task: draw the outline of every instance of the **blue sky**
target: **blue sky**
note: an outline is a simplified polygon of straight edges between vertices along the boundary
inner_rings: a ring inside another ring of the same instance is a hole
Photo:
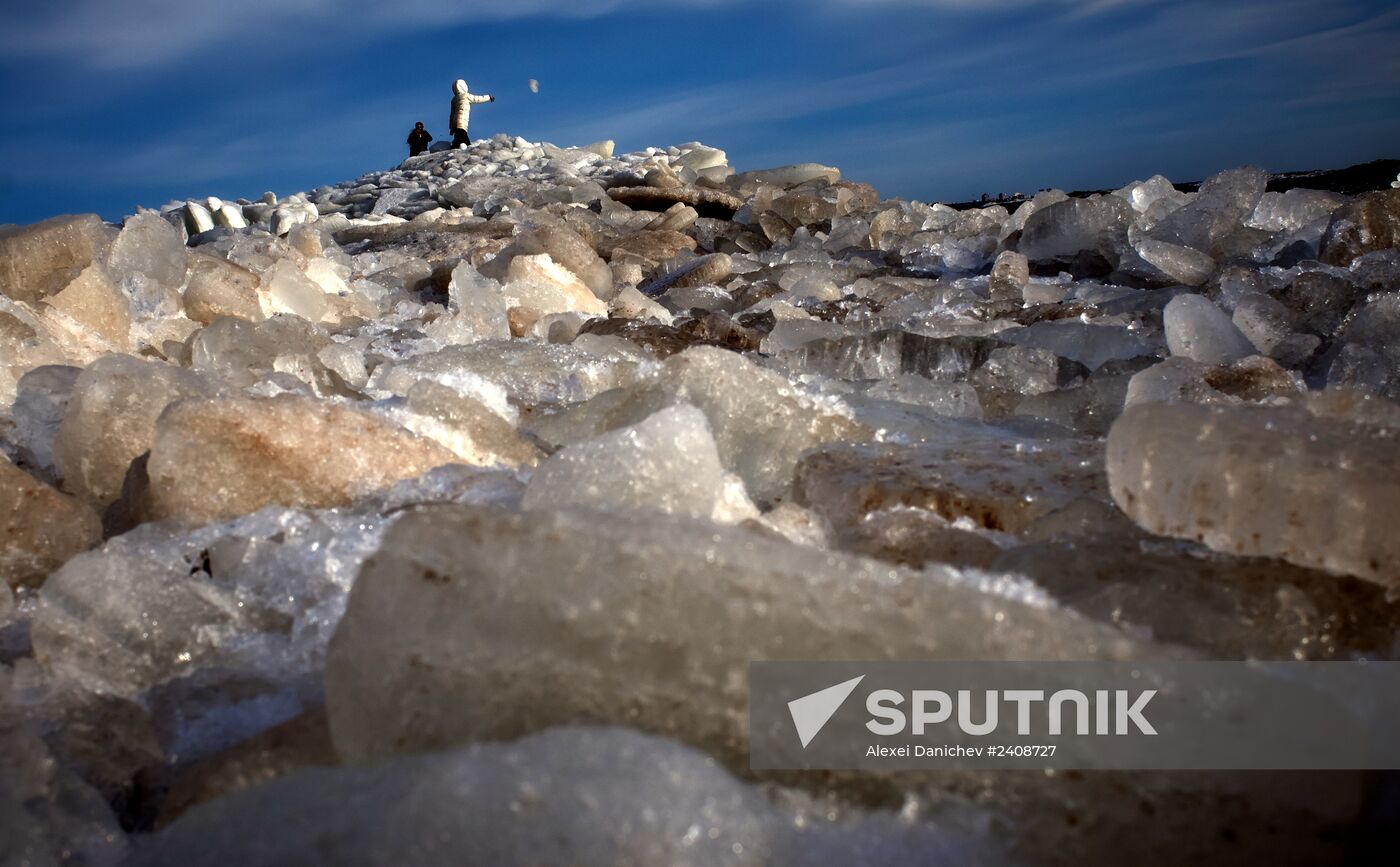
[[[175,198],[289,193],[395,165],[404,155],[403,139],[416,119],[444,137],[451,80],[462,77],[499,100],[473,112],[473,135],[511,133],[567,145],[613,137],[624,150],[698,140],[726,149],[740,169],[814,160],[834,164],[888,196],[953,201],[988,192],[1114,186],[1159,172],[1183,181],[1246,162],[1280,170],[1331,167],[1400,154],[1400,8],[1391,0],[785,0],[476,0],[219,0],[0,0],[0,222],[28,222],[61,212],[95,211],[110,219]]]

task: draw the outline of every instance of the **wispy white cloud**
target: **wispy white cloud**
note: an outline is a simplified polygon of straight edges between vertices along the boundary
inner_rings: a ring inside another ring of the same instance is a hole
[[[96,70],[121,70],[164,66],[214,50],[226,50],[229,55],[208,61],[237,63],[240,57],[273,46],[290,50],[308,40],[359,40],[379,34],[541,16],[584,19],[627,10],[656,10],[655,0],[395,0],[237,0],[71,0],[46,4],[6,3],[0,7],[0,56],[16,59],[49,58]],[[904,6],[973,14],[1033,7],[1062,9],[1078,15],[1088,15],[1156,0],[807,0],[809,10]],[[666,0],[666,6],[703,8],[739,5],[742,0]]]
[[[230,50],[229,56],[208,60],[230,62],[270,45],[289,46],[301,41],[357,39],[381,33],[544,15],[587,18],[642,4],[641,0],[472,0],[466,3],[441,0],[241,0],[235,2],[184,0],[76,0],[26,7],[17,3],[0,6],[0,52],[11,58],[53,57],[96,69],[129,69],[169,64],[216,48]],[[672,0],[678,5],[710,5],[723,0]]]
[[[550,120],[551,133],[562,143],[591,141],[604,136],[623,140],[649,137],[658,129],[703,127],[716,132],[761,128],[792,120],[845,109],[927,90],[931,87],[930,62],[922,60],[893,64],[854,74],[819,79],[791,80],[775,76],[744,80],[662,94],[622,111],[599,117],[592,106]],[[953,66],[950,58],[941,58],[931,65],[941,70]]]

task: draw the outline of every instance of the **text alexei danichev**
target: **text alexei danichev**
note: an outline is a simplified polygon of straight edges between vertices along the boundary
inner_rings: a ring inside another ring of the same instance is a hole
[[[968,747],[960,745],[942,745],[938,746],[918,745],[894,747],[872,745],[867,748],[866,757],[875,758],[900,758],[917,757],[940,758],[959,758],[1050,757],[1055,754],[1056,745],[1020,745],[1012,746],[996,745]]]

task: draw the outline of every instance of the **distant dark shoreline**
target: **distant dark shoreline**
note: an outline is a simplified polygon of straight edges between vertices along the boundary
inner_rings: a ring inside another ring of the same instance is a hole
[[[1284,192],[1296,188],[1326,190],[1352,196],[1379,189],[1387,189],[1400,171],[1400,159],[1380,159],[1339,169],[1286,172],[1271,175],[1267,187],[1268,192]],[[953,208],[963,210],[998,204],[1011,207],[1028,200],[1030,195],[997,200],[944,203]],[[1068,195],[1081,198],[1114,191],[1110,189],[1069,191]],[[1182,192],[1197,192],[1201,181],[1174,184],[1174,188]]]

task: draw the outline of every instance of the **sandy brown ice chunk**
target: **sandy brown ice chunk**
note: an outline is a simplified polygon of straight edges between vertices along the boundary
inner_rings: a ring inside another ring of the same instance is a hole
[[[834,444],[807,454],[797,467],[795,486],[797,501],[814,509],[838,529],[857,524],[876,511],[903,508],[923,509],[948,521],[965,521],[977,528],[1020,535],[1035,520],[1081,497],[1104,498],[1100,447],[1092,440],[1031,440],[995,434],[992,428],[969,427],[962,442],[946,435],[940,441],[910,445],[888,444]]]
[[[130,462],[150,448],[156,419],[168,404],[180,398],[213,394],[214,386],[201,374],[165,363],[126,355],[110,355],[93,362],[79,375],[63,420],[56,433],[53,448],[55,462],[65,489],[95,506],[104,507],[118,497]]]
[[[252,321],[262,320],[263,316],[257,293],[260,282],[256,274],[236,264],[211,256],[194,256],[192,260],[188,287],[184,295],[184,306],[187,317],[206,325],[221,317],[230,316]]]
[[[1132,519],[1154,533],[1198,540],[1219,551],[1277,557],[1301,565],[1349,574],[1386,584],[1400,583],[1400,538],[1392,526],[1400,504],[1400,443],[1395,426],[1316,416],[1303,407],[1213,406],[1153,403],[1131,407],[1117,420],[1107,439],[1107,468],[1112,497]]]
[[[111,280],[100,265],[91,265],[84,269],[66,287],[46,300],[48,305],[81,327],[94,333],[123,351],[130,350],[131,309],[127,298]]]
[[[201,524],[249,513],[270,505],[322,508],[348,505],[357,497],[419,475],[437,466],[458,462],[458,458],[443,447],[373,415],[349,407],[286,394],[272,399],[229,398],[185,401],[171,407],[158,421],[148,466],[156,516]]]
[[[13,586],[41,583],[48,574],[74,555],[90,548],[101,540],[101,525],[97,514],[91,507],[35,479],[0,456],[0,581]]]
[[[1322,242],[1321,260],[1329,264],[1347,266],[1356,258],[1366,253],[1400,247],[1400,188],[1366,194],[1337,211],[1333,216]]]
[[[0,293],[19,301],[34,302],[57,292],[83,269],[102,258],[115,233],[95,214],[57,216],[33,225],[0,232]]]

